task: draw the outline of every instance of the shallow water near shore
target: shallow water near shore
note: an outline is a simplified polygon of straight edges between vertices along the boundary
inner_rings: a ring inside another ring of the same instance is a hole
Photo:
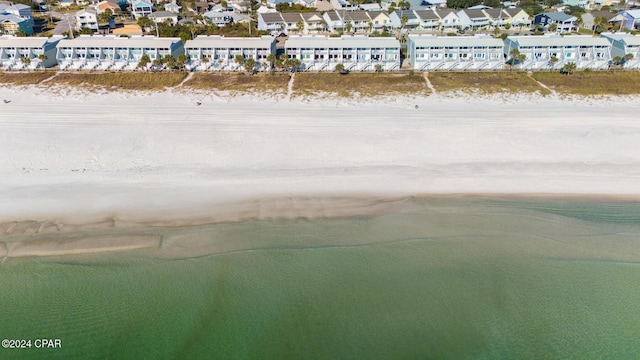
[[[61,338],[62,349],[0,349],[0,359],[67,358],[172,359],[245,358],[640,358],[640,285],[640,203],[578,200],[443,198],[417,199],[411,210],[372,217],[312,220],[253,221],[175,228],[128,229],[132,236],[147,234],[160,236],[159,249],[56,257],[10,258],[0,265],[0,339]],[[105,236],[106,229],[94,235]]]

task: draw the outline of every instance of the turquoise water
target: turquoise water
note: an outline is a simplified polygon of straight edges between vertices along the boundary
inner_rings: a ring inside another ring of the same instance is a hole
[[[640,359],[640,204],[564,200],[422,199],[414,211],[368,218],[306,221],[256,221],[172,229],[143,229],[139,231],[163,234],[162,250],[47,258],[9,259],[0,266],[0,339],[61,338],[61,349],[0,349],[0,359],[92,359],[313,358],[411,358],[456,359],[597,358]]]

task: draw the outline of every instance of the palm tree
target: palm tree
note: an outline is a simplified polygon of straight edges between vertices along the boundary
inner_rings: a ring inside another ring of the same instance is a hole
[[[408,16],[403,14],[401,18],[401,32],[403,32],[404,28],[406,25],[408,21]]]
[[[554,32],[556,32],[557,28],[557,23],[553,23],[549,25],[549,31]]]
[[[608,22],[606,18],[601,16],[598,16],[594,18],[593,34],[602,32],[602,27]]]
[[[523,56],[517,48],[514,48],[509,52],[511,69],[517,64],[521,62],[523,60],[522,57]],[[526,60],[526,55],[525,58]]]
[[[549,61],[549,62],[551,65],[551,66],[552,71],[555,67],[555,65],[559,60],[556,56],[552,56]]]
[[[353,25],[351,21],[350,21],[346,23],[345,28],[346,32],[349,33],[350,33],[353,27]]]
[[[300,20],[301,21],[298,21],[296,25],[297,25],[296,30],[299,32],[297,33],[302,33],[304,29],[304,21]]]
[[[151,61],[148,55],[147,56],[146,54],[141,57],[137,66],[139,68],[145,68],[149,63]]]
[[[345,69],[343,64],[341,63],[339,63],[336,65],[334,70],[337,72],[343,72],[344,70]]]
[[[41,54],[37,56],[39,57],[38,58],[41,62],[42,67],[44,68],[45,66],[45,61],[48,60],[48,56],[45,54]]]
[[[189,57],[185,54],[180,54],[177,59],[177,64],[180,69],[184,69],[185,65],[189,62]]]
[[[573,62],[569,62],[563,66],[563,72],[567,74],[572,74],[574,70],[575,71],[577,67],[575,63]]]
[[[622,57],[618,56],[616,56],[612,59],[612,63],[615,65],[620,65],[622,61]]]
[[[274,65],[277,59],[275,55],[273,54],[269,54],[266,59],[269,63],[272,70],[274,67]]]
[[[382,65],[380,64],[376,64],[375,67],[374,66],[376,72],[382,72],[383,70]]]
[[[635,56],[631,53],[627,53],[629,54],[625,54],[623,58],[624,62],[627,62],[633,59],[634,57]]]
[[[244,63],[244,67],[247,72],[253,72],[254,69],[256,65],[256,61],[252,58],[248,58]]]

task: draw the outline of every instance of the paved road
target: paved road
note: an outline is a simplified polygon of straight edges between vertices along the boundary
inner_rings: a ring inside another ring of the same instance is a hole
[[[73,14],[65,14],[53,11],[52,10],[51,14],[53,18],[60,19],[56,22],[56,26],[52,33],[55,35],[61,35],[69,30],[71,24],[73,24],[75,20]]]

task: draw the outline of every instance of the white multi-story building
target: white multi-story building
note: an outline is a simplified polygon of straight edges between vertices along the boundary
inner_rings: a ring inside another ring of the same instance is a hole
[[[129,38],[118,37],[111,35],[102,36],[82,35],[74,39],[65,39],[58,42],[57,47],[57,59],[60,69],[76,69],[133,70],[137,68],[141,58],[146,54],[151,61],[170,55],[176,58],[185,51],[181,38],[163,38],[144,36],[133,36]]]
[[[0,37],[0,63],[3,69],[10,70],[47,68],[56,65],[56,44],[63,38],[59,36],[49,38],[45,37],[18,37],[5,35]]]
[[[97,12],[96,10],[87,8],[79,11],[75,13],[75,29],[79,30],[83,28],[88,28],[94,31],[98,31],[99,27],[98,23]]]
[[[577,69],[607,69],[611,61],[611,44],[606,38],[598,38],[588,35],[574,35],[568,36],[547,35],[543,36],[510,36],[505,40],[504,53],[506,58],[511,61],[519,68],[530,70],[561,69],[566,63],[575,63]],[[525,60],[510,60],[511,54],[514,49],[524,56]]]
[[[379,64],[381,69],[386,71],[399,69],[400,65],[400,44],[397,39],[389,37],[380,37],[370,38],[366,36],[350,36],[346,35],[341,37],[315,36],[291,36],[285,43],[285,51],[288,57],[301,60],[301,70],[320,71],[334,71],[337,64],[342,64],[345,70],[354,71],[374,71]]]
[[[265,70],[269,68],[267,61],[267,57],[271,54],[276,54],[276,38],[269,36],[264,36],[260,38],[251,38],[227,37],[216,35],[200,35],[192,40],[188,40],[185,44],[185,53],[189,59],[189,63],[187,66],[190,70],[205,71],[232,71],[243,69],[243,65],[235,61],[236,55],[241,55],[245,60],[250,58],[256,61],[256,70]]]
[[[407,53],[413,69],[423,71],[450,70],[491,70],[500,69],[504,66],[503,43],[500,39],[482,35],[460,37],[425,35],[409,35],[407,42]]]
[[[601,33],[600,36],[608,40],[612,45],[611,54],[612,58],[619,57],[622,59],[622,66],[627,69],[640,69],[640,36],[623,33]],[[625,56],[631,57],[626,59]]]

